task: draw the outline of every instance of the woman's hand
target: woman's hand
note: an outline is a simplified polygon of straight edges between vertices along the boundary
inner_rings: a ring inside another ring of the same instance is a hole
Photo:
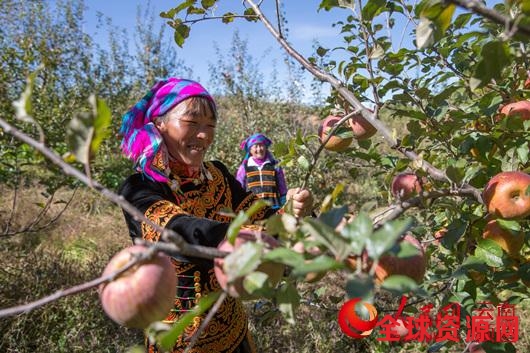
[[[293,213],[295,217],[303,217],[311,215],[313,204],[313,197],[311,192],[306,189],[295,188],[288,190],[286,196],[287,202],[292,201],[292,205]]]

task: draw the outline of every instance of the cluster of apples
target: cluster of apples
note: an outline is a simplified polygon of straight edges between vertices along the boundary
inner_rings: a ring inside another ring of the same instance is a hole
[[[333,135],[329,138],[324,146],[328,150],[338,152],[346,150],[351,144],[354,138],[357,140],[365,140],[371,138],[377,131],[374,126],[367,121],[360,113],[353,116],[346,122],[339,126]],[[318,130],[318,135],[321,142],[325,141],[332,130],[342,118],[338,116],[330,115],[321,121]]]

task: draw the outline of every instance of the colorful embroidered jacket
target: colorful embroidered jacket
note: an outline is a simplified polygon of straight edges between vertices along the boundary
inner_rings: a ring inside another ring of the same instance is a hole
[[[236,174],[236,178],[243,187],[257,195],[258,197],[271,202],[273,209],[279,209],[285,204],[286,198],[287,188],[282,168],[273,164],[268,159],[263,162],[257,163],[253,157],[250,157],[246,162],[241,164]]]
[[[204,164],[209,177],[201,182],[182,183],[178,194],[171,189],[168,184],[148,180],[143,174],[134,174],[127,179],[120,189],[120,194],[156,224],[172,229],[181,235],[190,243],[213,247],[217,246],[224,237],[231,219],[220,212],[228,208],[236,212],[246,209],[257,200],[256,196],[244,190],[237,180],[231,175],[223,164],[217,161],[212,161]],[[238,345],[248,336],[248,324],[246,314],[240,300],[228,296],[191,351],[195,353],[217,352],[221,353],[238,352]],[[183,313],[192,308],[200,297],[220,288],[213,271],[213,260],[181,257],[173,259],[178,279],[174,310],[166,317],[166,322],[171,323],[177,320]],[[157,241],[161,235],[143,222],[138,222],[125,212],[125,217],[131,237],[139,237],[152,241]],[[176,343],[173,352],[182,352],[186,348],[186,344],[202,322],[205,315],[196,318],[193,325]],[[273,213],[273,209],[267,208],[257,213],[251,221],[265,219]],[[148,352],[158,352],[157,348],[151,345]]]

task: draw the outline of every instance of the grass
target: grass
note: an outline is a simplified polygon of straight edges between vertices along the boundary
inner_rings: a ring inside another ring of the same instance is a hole
[[[48,227],[32,232],[0,237],[0,308],[5,308],[35,300],[61,289],[70,287],[95,278],[99,275],[112,255],[130,243],[121,211],[94,193],[86,190],[77,191],[72,202],[59,219]],[[276,308],[266,300],[246,302],[250,317],[250,326],[260,352],[304,353],[351,352],[388,353],[427,352],[427,344],[379,342],[373,337],[363,340],[354,340],[342,334],[337,323],[337,313],[344,298],[345,273],[330,273],[319,282],[313,284],[301,283],[297,286],[303,300],[296,314],[294,325],[287,323]],[[64,298],[25,314],[0,319],[0,352],[125,352],[131,347],[143,343],[143,333],[138,330],[130,330],[119,326],[106,317],[100,306],[96,288],[80,294]],[[9,229],[16,230],[32,222],[47,199],[37,187],[28,187],[19,193],[12,224]],[[530,320],[526,319],[530,311],[529,303],[525,301],[516,307],[520,320],[517,352],[530,352],[530,339],[526,336],[530,326]],[[4,230],[11,213],[13,191],[0,185],[0,230]],[[65,204],[58,202],[53,204],[49,211],[37,225],[46,224]],[[464,352],[464,343],[460,343],[440,352]],[[64,190],[57,194],[57,200],[67,200],[72,191]]]

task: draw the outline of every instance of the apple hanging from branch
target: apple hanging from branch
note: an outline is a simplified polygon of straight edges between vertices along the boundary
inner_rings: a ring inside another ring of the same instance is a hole
[[[157,253],[150,259],[135,265],[109,282],[102,284],[99,288],[99,295],[102,306],[106,314],[114,321],[121,325],[131,328],[145,328],[153,322],[163,320],[173,307],[175,299],[177,279],[174,267],[169,257],[161,253]],[[134,245],[117,252],[104,269],[102,276],[107,276],[123,268],[137,255],[147,250],[146,246]]]
[[[377,129],[371,124],[360,114],[356,114],[350,118],[349,123],[350,121],[350,126],[353,132],[353,137],[357,140],[365,140],[370,138],[376,134]]]
[[[351,131],[345,123],[336,130],[334,135],[330,137],[324,146],[325,149],[336,152],[341,152],[347,149],[351,145],[353,138]],[[334,127],[341,119],[340,117],[330,115],[323,120],[320,124],[318,130],[318,134],[321,142],[323,142],[327,139],[330,132]]]
[[[530,215],[530,195],[527,194],[527,190],[530,185],[530,175],[520,171],[508,171],[499,173],[490,179],[483,190],[483,199],[489,213],[494,216],[506,219],[524,219]]]
[[[421,193],[423,190],[423,180],[413,173],[408,172],[404,172],[399,174],[394,177],[391,186],[391,191],[394,197],[398,198],[400,200],[406,200]]]

